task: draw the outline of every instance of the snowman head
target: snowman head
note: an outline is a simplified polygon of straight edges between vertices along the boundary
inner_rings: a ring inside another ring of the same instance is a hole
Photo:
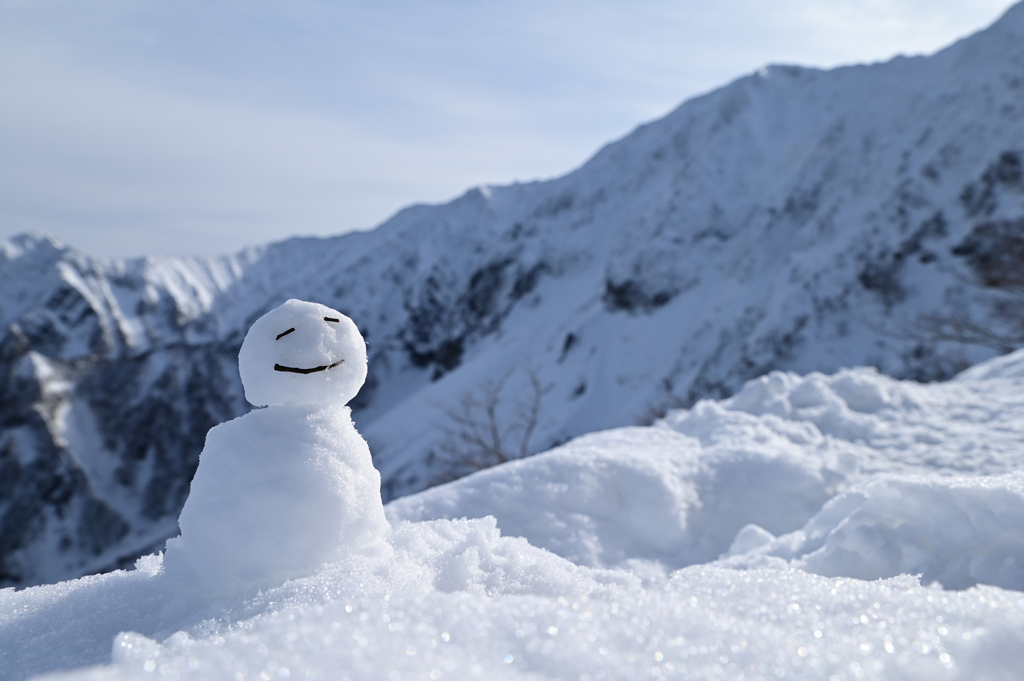
[[[258,319],[250,328],[243,342],[239,355],[239,368],[246,399],[255,406],[284,405],[345,404],[354,397],[364,382],[367,374],[367,359],[365,342],[353,321],[337,311],[320,304],[291,299]]]

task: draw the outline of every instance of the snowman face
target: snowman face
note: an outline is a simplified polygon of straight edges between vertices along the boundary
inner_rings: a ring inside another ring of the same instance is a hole
[[[247,334],[239,354],[239,368],[247,401],[258,406],[289,404],[300,405],[345,404],[355,396],[365,380],[367,369],[365,342],[351,319],[324,305],[291,299],[257,320]]]

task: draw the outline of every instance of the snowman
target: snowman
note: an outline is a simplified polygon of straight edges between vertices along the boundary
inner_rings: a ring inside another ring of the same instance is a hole
[[[263,408],[210,429],[189,494],[179,519],[180,536],[168,541],[164,562],[166,573],[208,590],[227,591],[253,586],[266,586],[313,573],[320,565],[381,548],[388,530],[380,494],[380,476],[372,464],[368,446],[355,428],[347,405],[367,378],[366,344],[353,321],[325,305],[292,299],[255,321],[245,338],[239,354],[239,368],[247,401]]]

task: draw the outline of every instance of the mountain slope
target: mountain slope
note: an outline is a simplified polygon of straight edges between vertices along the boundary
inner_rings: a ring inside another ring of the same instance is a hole
[[[776,368],[803,372],[869,364],[897,377],[937,380],[993,353],[994,349],[943,340],[943,327],[915,327],[922,315],[975,324],[1001,338],[1014,334],[1000,291],[974,284],[1024,237],[1024,5],[1017,5],[992,27],[935,55],[832,70],[772,66],[694,100],[608,146],[578,170],[552,181],[474,189],[447,205],[410,207],[373,231],[327,239],[294,239],[222,258],[93,259],[39,237],[22,237],[4,245],[0,264],[0,555],[0,584],[26,584],[57,580],[129,561],[176,532],[175,522],[208,427],[246,411],[234,361],[246,328],[257,316],[290,297],[320,301],[351,315],[369,341],[371,375],[355,405],[357,424],[369,441],[389,499],[425,488],[468,468],[445,455],[446,410],[459,410],[460,399],[509,374],[499,411],[504,418],[531,394],[527,373],[540,378],[541,411],[530,449],[535,451],[591,430],[647,422],[669,408],[730,394],[749,379]]]

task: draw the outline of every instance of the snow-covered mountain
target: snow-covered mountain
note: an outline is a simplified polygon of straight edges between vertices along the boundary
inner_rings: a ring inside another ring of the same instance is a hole
[[[642,423],[705,396],[725,396],[770,369],[809,371],[869,364],[897,377],[942,379],[1010,344],[1018,331],[999,290],[1024,237],[1024,5],[1017,5],[993,26],[934,55],[826,71],[772,66],[696,99],[608,146],[576,171],[552,181],[474,189],[446,205],[410,207],[373,231],[326,239],[295,239],[221,258],[94,259],[38,236],[14,239],[0,250],[0,584],[49,582],[129,562],[170,537],[208,428],[247,410],[234,362],[245,331],[260,314],[291,297],[322,302],[353,317],[370,343],[370,379],[355,403],[357,424],[371,445],[388,500],[425,488],[460,471],[442,447],[451,410],[512,370],[501,405],[508,413],[531,394],[528,376],[540,377],[541,409],[529,449],[536,451],[596,429]],[[973,335],[991,347],[948,340]]]

